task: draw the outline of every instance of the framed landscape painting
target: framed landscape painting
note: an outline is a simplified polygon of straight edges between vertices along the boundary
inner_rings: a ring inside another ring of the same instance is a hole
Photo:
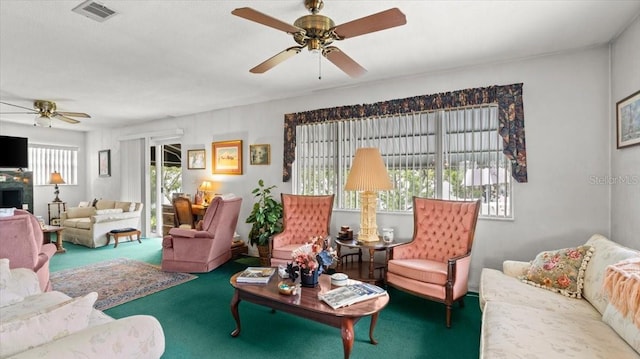
[[[212,174],[227,174],[242,175],[242,140],[234,140],[235,141],[212,142],[212,161],[213,165]]]
[[[635,92],[635,93],[620,101],[616,105],[617,133],[617,149],[640,144],[640,91]]]
[[[255,145],[250,145],[250,165],[270,165],[270,144],[257,144]]]

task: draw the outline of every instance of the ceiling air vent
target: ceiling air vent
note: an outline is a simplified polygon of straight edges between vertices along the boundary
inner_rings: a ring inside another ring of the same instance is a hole
[[[84,2],[72,9],[72,11],[80,14],[99,22],[103,22],[108,19],[116,15],[116,12],[97,2],[92,0],[89,0]]]

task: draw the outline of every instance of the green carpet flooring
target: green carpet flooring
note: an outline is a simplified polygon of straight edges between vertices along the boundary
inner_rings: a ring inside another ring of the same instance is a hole
[[[272,313],[270,309],[243,301],[239,307],[243,330],[237,338],[229,336],[236,326],[228,306],[234,291],[229,282],[230,276],[250,265],[258,265],[257,258],[246,257],[229,262],[209,273],[198,273],[197,279],[109,309],[104,312],[115,318],[146,313],[157,318],[164,329],[166,349],[163,358],[339,358],[343,357],[342,342],[339,329],[280,312]],[[355,341],[350,358],[478,358],[481,318],[477,295],[470,293],[465,300],[465,308],[453,307],[452,328],[446,329],[444,321],[444,306],[389,288],[390,303],[381,313],[374,333],[379,345],[373,345],[368,342],[369,318],[362,319],[355,327]],[[161,259],[161,238],[144,238],[141,243],[122,241],[115,250],[112,245],[95,249],[64,243],[67,253],[55,255],[51,261],[51,270],[56,271],[121,257],[159,264]]]

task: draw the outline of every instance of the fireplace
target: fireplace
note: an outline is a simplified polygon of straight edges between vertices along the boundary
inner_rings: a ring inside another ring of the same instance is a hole
[[[14,207],[20,209],[26,208],[33,213],[33,173],[28,171],[0,171],[0,208],[9,208]]]
[[[0,188],[0,208],[10,208],[14,207],[20,209],[22,208],[23,200],[23,189],[20,187],[13,188]]]

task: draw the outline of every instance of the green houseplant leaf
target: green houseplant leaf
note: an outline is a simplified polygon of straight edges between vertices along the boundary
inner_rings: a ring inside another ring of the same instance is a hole
[[[271,190],[277,187],[274,185],[266,187],[263,180],[260,179],[256,188],[251,192],[257,200],[253,206],[252,211],[246,220],[246,223],[253,224],[249,234],[249,240],[252,245],[264,245],[268,244],[269,238],[273,235],[282,232],[282,219],[283,209],[282,204],[276,201],[271,194]]]

